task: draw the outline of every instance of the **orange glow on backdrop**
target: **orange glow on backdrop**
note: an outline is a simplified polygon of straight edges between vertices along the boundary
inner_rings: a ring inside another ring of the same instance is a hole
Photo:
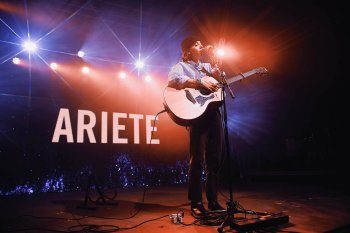
[[[267,31],[257,30],[256,26],[263,18],[266,12],[262,12],[260,15],[252,16],[256,19],[253,20],[254,24],[250,25],[244,25],[240,24],[239,18],[236,19],[223,9],[220,15],[216,17],[204,18],[196,17],[192,19],[198,28],[201,34],[206,35],[203,39],[205,43],[212,44],[218,48],[223,48],[225,51],[225,56],[222,57],[222,68],[228,73],[234,74],[246,71],[256,67],[260,67],[262,66],[267,67],[271,70],[274,67],[278,60],[278,52],[275,48],[275,45],[271,41],[271,35],[269,35]],[[216,18],[216,21],[211,19]]]
[[[114,112],[121,112],[129,114],[134,114],[155,115],[164,109],[163,102],[163,91],[167,84],[167,81],[162,74],[155,72],[151,73],[152,78],[152,82],[146,82],[143,75],[138,75],[135,73],[129,73],[127,79],[121,79],[115,74],[118,74],[118,67],[98,69],[98,67],[90,66],[90,73],[86,75],[81,72],[82,64],[66,63],[58,63],[57,70],[51,70],[52,75],[60,84],[59,77],[64,80],[67,86],[69,86],[72,93],[78,93],[82,97],[75,100],[81,109],[93,111],[98,116],[101,111],[107,111],[110,115]],[[165,112],[157,116],[156,126],[158,130],[153,133],[153,139],[160,139],[160,145],[147,145],[143,134],[140,135],[141,144],[135,147],[148,152],[150,157],[148,160],[169,161],[179,159],[186,159],[188,152],[188,134],[185,128],[175,124]],[[130,126],[133,124],[130,119],[126,119],[120,123]],[[131,132],[123,132],[123,136],[132,139],[132,136],[128,135]],[[140,132],[145,132],[144,124],[140,123]],[[171,150],[168,149],[171,145]]]
[[[0,10],[6,11],[17,14],[23,14],[23,9],[22,5],[17,6],[14,4],[12,4],[4,2],[0,2]]]

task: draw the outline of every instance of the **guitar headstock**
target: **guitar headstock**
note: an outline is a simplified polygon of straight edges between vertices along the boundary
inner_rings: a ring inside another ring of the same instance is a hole
[[[264,74],[268,73],[268,72],[267,68],[263,67],[259,67],[254,69],[255,73],[260,74]]]

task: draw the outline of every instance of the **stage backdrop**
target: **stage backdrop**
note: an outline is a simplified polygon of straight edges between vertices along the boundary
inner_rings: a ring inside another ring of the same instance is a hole
[[[176,174],[182,178],[171,178],[173,184],[186,182],[186,163],[188,151],[188,135],[186,129],[175,124],[165,112],[154,118],[163,108],[163,91],[166,85],[170,68],[181,59],[180,43],[187,35],[198,35],[205,46],[209,44],[226,51],[219,64],[229,77],[260,67],[266,68],[269,72],[265,76],[254,75],[243,81],[231,85],[235,98],[227,98],[229,141],[236,172],[243,176],[251,171],[290,170],[328,170],[339,171],[338,166],[344,166],[341,148],[346,146],[344,124],[348,118],[343,112],[345,96],[344,74],[339,67],[345,67],[339,49],[340,37],[338,7],[333,4],[318,4],[310,2],[290,3],[278,1],[249,3],[238,1],[147,1],[35,1],[1,1],[0,6],[0,187],[1,194],[8,194],[36,189],[40,191],[55,190],[72,190],[90,171],[101,174],[109,181],[112,174],[118,174],[118,185],[144,185],[147,180],[144,176],[148,174],[154,184],[160,184],[167,174]],[[163,169],[153,173],[155,163]],[[138,182],[131,182],[130,177]]]

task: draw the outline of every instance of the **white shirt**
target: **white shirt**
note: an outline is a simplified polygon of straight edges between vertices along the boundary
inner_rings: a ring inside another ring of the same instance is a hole
[[[207,71],[211,73],[212,69],[210,63],[204,63],[200,62],[196,63],[192,61],[187,62],[181,61],[173,66],[170,71],[168,75],[169,86],[174,88],[177,89],[181,89],[186,88],[182,85],[189,79],[199,79],[207,75],[206,73],[202,71],[202,68],[206,69]]]

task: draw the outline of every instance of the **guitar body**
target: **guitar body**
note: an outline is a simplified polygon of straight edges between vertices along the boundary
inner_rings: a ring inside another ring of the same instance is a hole
[[[164,105],[167,112],[171,119],[176,123],[182,126],[189,126],[200,119],[200,118],[208,108],[213,108],[217,107],[221,105],[223,101],[223,97],[224,93],[222,88],[219,88],[218,91],[212,93],[208,91],[204,90],[198,90],[191,88],[187,88],[178,90],[170,87],[166,87],[163,94],[164,101]],[[263,74],[267,73],[267,69],[263,67],[259,67],[261,68],[256,68],[247,72],[237,75],[226,80],[228,85],[234,82],[239,81],[250,76],[254,74]],[[212,77],[208,77],[210,81],[222,87],[222,85],[217,80]]]
[[[170,87],[166,87],[163,94],[164,100],[164,105],[169,115],[174,122],[180,125],[184,126],[188,126],[199,120],[200,118],[208,108],[214,108],[220,106],[222,103],[223,97],[222,99],[223,92],[221,87],[218,91],[212,93],[205,90],[198,90],[191,88],[187,88],[178,90]],[[218,83],[213,77],[212,82]]]

